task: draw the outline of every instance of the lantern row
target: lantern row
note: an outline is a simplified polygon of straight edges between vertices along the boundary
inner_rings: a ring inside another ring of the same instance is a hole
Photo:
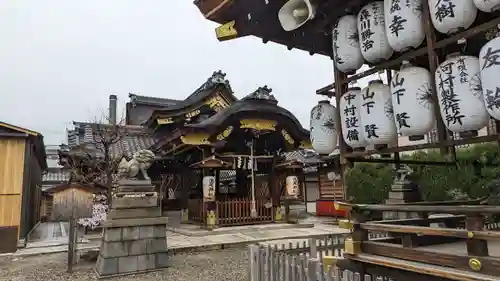
[[[353,73],[363,65],[365,60],[370,63],[374,64],[390,58],[394,52],[404,52],[421,45],[425,38],[423,11],[423,0],[387,0],[373,2],[364,6],[359,12],[357,16],[347,15],[340,18],[335,25],[332,31],[334,66],[343,73]],[[433,25],[438,32],[445,34],[452,34],[467,29],[474,23],[478,9],[485,12],[492,12],[500,8],[500,0],[428,0],[431,19]]]
[[[328,101],[321,101],[312,109],[310,124],[312,147],[320,154],[331,154],[337,146],[336,122],[339,114],[344,141],[353,149],[365,147],[369,145],[387,145],[395,143],[399,134],[415,139],[418,135],[420,139],[435,128],[434,106],[439,106],[442,119],[447,129],[454,133],[462,133],[480,130],[487,125],[491,117],[500,121],[500,37],[495,37],[481,48],[479,57],[463,55],[456,53],[449,54],[444,62],[439,65],[434,74],[439,105],[432,103],[431,74],[429,70],[403,62],[400,70],[395,72],[389,86],[379,80],[371,81],[365,89],[351,88],[342,95],[339,102],[340,112]]]

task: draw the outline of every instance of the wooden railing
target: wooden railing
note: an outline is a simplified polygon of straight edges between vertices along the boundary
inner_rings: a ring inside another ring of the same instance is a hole
[[[390,268],[405,272],[419,272],[425,274],[425,280],[443,280],[442,278],[453,280],[500,280],[500,253],[497,249],[500,244],[500,238],[499,223],[485,218],[500,214],[500,206],[470,205],[455,206],[425,205],[358,205],[340,204],[336,207],[349,212],[352,220],[341,222],[342,226],[351,229],[351,238],[346,240],[344,257],[350,261],[368,268],[372,266],[386,267],[384,275],[388,276],[397,271],[388,269]],[[410,212],[424,214],[447,214],[432,218],[426,217],[413,219],[381,221],[370,221],[370,217],[378,212]],[[367,240],[368,233],[374,231],[386,231],[393,237],[374,241]],[[498,251],[490,253],[489,243],[492,250]]]
[[[257,199],[256,202],[257,217],[251,217],[251,200],[247,198],[240,198],[238,199],[228,199],[225,201],[217,201],[217,225],[221,226],[236,225],[241,225],[255,223],[271,222],[273,219],[273,208],[265,206],[267,201],[261,199]]]

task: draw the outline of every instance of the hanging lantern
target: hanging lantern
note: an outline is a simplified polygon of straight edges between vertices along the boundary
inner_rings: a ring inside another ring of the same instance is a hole
[[[358,86],[354,88],[351,88],[341,97],[339,106],[340,106],[341,119],[343,139],[344,139],[345,143],[354,149],[360,148],[364,148],[367,144],[365,138],[364,131],[361,123],[360,112],[362,103],[361,99],[361,90]]]
[[[357,20],[355,16],[349,15],[341,17],[335,25],[332,32],[332,43],[335,67],[342,72],[347,73],[355,72],[357,70],[362,66],[364,62],[361,53],[358,35],[357,24]]]
[[[383,1],[375,1],[364,6],[360,11],[358,15],[358,31],[361,50],[362,55],[365,60],[371,63],[376,63],[382,60],[388,59],[392,56],[393,51],[388,42],[385,28],[384,7]]]
[[[204,201],[213,201],[215,200],[216,180],[214,176],[204,176],[202,181],[203,191]]]
[[[495,120],[500,120],[500,80],[499,82],[500,74],[500,57],[497,55],[500,51],[500,37],[498,37],[493,39],[483,46],[479,54],[480,73],[484,102],[487,111]]]
[[[319,102],[311,111],[310,128],[311,143],[313,148],[318,154],[323,155],[327,155],[331,153],[336,149],[337,145],[337,139],[338,137],[336,128],[337,114],[336,108],[327,100]]]
[[[447,56],[447,60],[440,64],[435,74],[436,86],[441,113],[444,123],[449,130],[456,133],[473,132],[481,129],[486,126],[489,120],[489,116],[484,104],[482,89],[481,84],[478,58],[471,56],[463,56],[458,53],[454,53]]]
[[[404,136],[409,136],[411,140],[416,140],[423,139],[425,134],[429,132],[434,128],[435,122],[435,118],[433,109],[433,105],[430,99],[432,94],[431,85],[431,74],[426,68],[411,66],[408,62],[404,62],[400,71],[394,75],[390,84],[391,85],[392,101],[397,129]]]
[[[287,176],[286,179],[286,187],[287,195],[290,196],[294,197],[298,197],[300,188],[299,185],[299,181],[297,176]]]
[[[472,0],[429,0],[429,9],[432,22],[436,30],[444,34],[452,34],[468,28],[472,25],[475,20],[477,13],[477,9]]]
[[[397,137],[397,131],[394,121],[394,117],[391,99],[390,86],[383,84],[381,80],[375,80],[370,82],[368,86],[361,91],[361,107],[360,112],[361,120],[367,144],[383,145],[394,143]]]
[[[474,5],[481,11],[489,13],[497,11],[500,9],[500,0],[473,0]]]
[[[384,3],[385,25],[389,46],[396,51],[400,52],[404,52],[412,48],[416,48],[420,46],[425,38],[425,34],[423,20],[422,0],[401,1],[397,0],[385,0]]]

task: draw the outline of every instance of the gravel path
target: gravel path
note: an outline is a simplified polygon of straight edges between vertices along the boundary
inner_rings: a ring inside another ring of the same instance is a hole
[[[114,278],[108,280],[115,281],[149,281],[153,280],[200,281],[248,281],[248,256],[247,249],[231,249],[197,253],[183,253],[172,257],[172,263],[171,267],[163,271],[137,275],[126,276]],[[77,281],[98,280],[95,275],[92,268],[94,264],[83,261],[79,263],[78,267],[72,275],[65,273],[66,269],[66,254],[53,254],[49,255],[34,256],[20,259],[6,258],[0,258],[0,281]]]

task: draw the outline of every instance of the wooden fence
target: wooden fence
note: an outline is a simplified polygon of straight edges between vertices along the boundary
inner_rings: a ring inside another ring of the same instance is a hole
[[[333,257],[343,257],[344,239],[345,235],[328,235],[321,238],[311,238],[307,242],[269,245],[253,245],[249,246],[249,269],[250,281],[359,281],[363,280],[366,281],[378,280],[385,281],[397,281],[386,277],[369,275],[349,270],[343,270],[334,266],[330,266],[328,261]],[[388,237],[387,233],[374,233],[369,235],[371,240],[375,240]]]
[[[217,201],[217,225],[222,226],[237,225],[241,225],[254,223],[258,223],[271,222],[273,219],[273,207],[265,208],[266,201],[261,199],[257,199],[255,203],[257,212],[257,217],[251,217],[251,200],[247,198],[239,198],[237,199],[228,199],[225,201]]]
[[[267,200],[257,199],[256,202],[257,217],[251,217],[251,200],[248,198],[237,198],[233,199],[226,199],[223,201],[216,201],[216,211],[217,219],[216,224],[219,226],[227,226],[242,225],[256,223],[272,222],[273,218],[273,208],[271,207],[267,208],[266,204]],[[205,223],[206,219],[206,213],[205,202],[201,199],[189,199],[188,203],[189,213],[189,219],[196,223]]]

